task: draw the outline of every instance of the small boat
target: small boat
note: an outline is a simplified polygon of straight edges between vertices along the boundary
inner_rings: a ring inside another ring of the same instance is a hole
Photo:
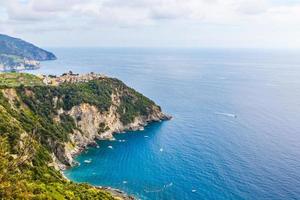
[[[84,160],[84,163],[91,163],[93,161],[90,159],[88,160]]]
[[[113,147],[112,146],[108,146],[108,148],[113,149]]]
[[[198,190],[193,189],[192,192],[194,193]]]
[[[173,186],[173,182],[170,183],[165,185],[164,187],[167,188]]]
[[[146,135],[144,137],[146,138],[150,137]]]
[[[127,181],[123,181],[123,184],[127,184]]]

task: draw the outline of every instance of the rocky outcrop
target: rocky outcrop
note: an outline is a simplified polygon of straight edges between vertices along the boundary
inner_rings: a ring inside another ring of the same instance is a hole
[[[84,150],[87,147],[91,145],[97,145],[96,140],[114,140],[113,133],[122,133],[128,130],[140,130],[144,128],[148,123],[158,121],[171,119],[171,117],[166,115],[162,113],[159,107],[155,105],[152,107],[152,111],[150,115],[145,116],[141,116],[135,117],[134,121],[126,125],[123,124],[120,119],[120,116],[117,111],[118,107],[120,103],[120,99],[118,95],[113,94],[111,97],[112,99],[112,104],[107,112],[100,112],[96,106],[85,103],[78,106],[74,106],[71,110],[67,111],[61,110],[63,109],[58,110],[58,114],[66,114],[71,116],[74,120],[78,129],[73,131],[73,133],[70,133],[70,142],[64,144],[63,147],[60,144],[56,149],[56,154],[57,167],[64,169],[69,166],[72,166],[76,164],[73,160],[73,157]]]

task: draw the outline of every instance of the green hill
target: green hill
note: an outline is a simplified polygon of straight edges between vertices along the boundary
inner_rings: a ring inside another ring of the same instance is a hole
[[[136,127],[136,124],[144,126],[149,122],[166,119],[159,106],[149,99],[123,83],[117,79],[105,77],[100,77],[94,80],[73,83],[64,82],[56,86],[43,84],[41,77],[23,73],[5,73],[0,75],[0,199],[128,199],[132,199],[131,197],[113,194],[111,190],[96,188],[86,184],[78,184],[66,180],[58,170],[62,166],[73,166],[73,161],[69,153],[87,146],[96,139],[111,132],[126,130]],[[88,140],[79,140],[84,137]],[[82,77],[78,76],[78,81]]]
[[[0,34],[0,71],[8,71],[17,70],[32,69],[38,67],[39,61],[54,60],[56,59],[56,56],[52,53],[42,49],[32,44],[20,39],[11,37],[6,35]]]
[[[42,49],[32,44],[20,39],[1,34],[0,35],[0,54],[14,55],[17,56],[31,60],[41,61],[50,60],[55,60],[56,56],[52,53]]]

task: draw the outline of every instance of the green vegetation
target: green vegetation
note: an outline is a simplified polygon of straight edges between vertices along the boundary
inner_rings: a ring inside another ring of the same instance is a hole
[[[98,132],[101,133],[102,133],[109,130],[109,128],[110,127],[106,126],[107,125],[103,122],[99,124],[99,128]]]
[[[46,51],[20,39],[14,38],[6,35],[0,34],[0,54],[6,54],[8,55],[17,56],[21,58],[26,58],[32,60],[36,60],[40,61],[47,60],[52,60],[56,59],[55,55],[52,53]]]
[[[141,94],[135,91],[135,90],[131,88],[127,88],[123,90],[125,91],[121,97],[121,103],[117,110],[121,117],[122,118],[120,118],[123,124],[127,124],[133,122],[134,118],[138,116],[146,116],[150,114],[153,110],[152,106],[156,104],[155,103]]]
[[[23,58],[19,56],[6,54],[3,53],[1,54],[0,55],[1,60],[4,60],[2,61],[6,60],[11,62],[12,63],[18,63],[23,62],[24,59]]]
[[[96,106],[102,112],[107,112],[113,103],[118,107],[117,112],[119,113],[121,121],[125,124],[132,122],[136,116],[151,114],[155,105],[152,101],[130,88],[120,81],[116,79],[107,78],[74,84],[66,83],[59,86],[47,86],[43,84],[41,79],[33,75],[17,73],[0,74],[0,189],[0,199],[110,199],[114,199],[111,195],[101,189],[97,189],[85,184],[78,184],[65,180],[59,172],[49,165],[52,161],[51,153],[56,153],[63,149],[65,143],[70,141],[69,135],[76,129],[81,131],[76,125],[75,120],[70,116],[66,114],[59,114],[58,109],[69,110],[75,106],[86,103]],[[99,132],[105,131],[108,127],[102,122],[99,126]],[[117,103],[111,100],[113,94],[121,100]],[[59,160],[64,164],[65,160]]]
[[[115,199],[109,194],[102,190],[96,189],[84,184],[78,184],[65,180],[60,173],[48,165],[51,161],[49,146],[47,148],[41,141],[41,137],[46,137],[42,131],[42,127],[36,114],[33,113],[28,109],[15,110],[10,106],[8,101],[1,95],[0,98],[1,103],[0,108],[0,193],[0,199]],[[68,117],[62,119],[69,121]]]
[[[102,79],[101,81],[97,80],[86,82],[88,83],[65,84],[61,85],[61,87],[56,88],[55,94],[62,99],[62,103],[60,106],[65,110],[70,110],[74,106],[79,105],[82,103],[88,103],[96,106],[102,111],[107,111],[111,104],[111,96],[113,91],[114,85],[110,79]]]
[[[0,88],[6,88],[13,87],[17,87],[22,85],[27,86],[35,86],[44,85],[41,79],[36,76],[30,74],[24,73],[18,73],[12,72],[10,73],[0,73]]]

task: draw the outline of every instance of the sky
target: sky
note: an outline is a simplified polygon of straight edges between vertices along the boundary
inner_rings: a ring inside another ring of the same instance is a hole
[[[300,0],[0,0],[0,33],[18,37],[44,47],[158,47],[229,48],[300,48]]]

